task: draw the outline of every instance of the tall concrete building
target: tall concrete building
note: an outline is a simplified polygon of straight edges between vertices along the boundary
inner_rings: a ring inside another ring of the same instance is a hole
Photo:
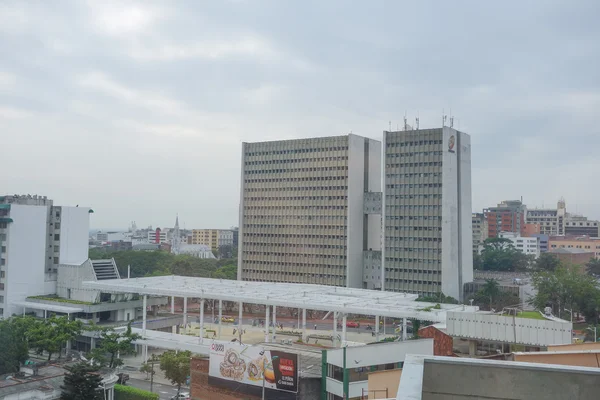
[[[328,137],[243,144],[238,255],[238,279],[258,281],[312,283],[348,287],[381,287],[381,256],[380,252],[381,234],[381,142],[351,134],[344,136]]]
[[[490,207],[483,210],[485,216],[486,216],[488,227],[488,237],[493,238],[498,237],[501,232],[512,232],[521,234],[525,223],[525,216],[527,209],[521,200],[506,200],[503,201],[495,207]]]
[[[463,284],[473,280],[473,249],[471,195],[471,155],[470,136],[449,127],[444,128],[388,132],[384,132],[385,166],[384,213],[384,241],[383,255],[385,271],[385,290],[432,295],[442,292],[446,295],[461,299]]]
[[[56,286],[59,264],[82,264],[88,257],[89,215],[91,208],[54,206],[52,201],[44,196],[12,195],[10,196],[0,196],[0,317],[8,317],[15,313],[20,313],[22,308],[14,306],[14,302],[23,301],[29,296],[56,293]]]
[[[473,251],[479,253],[483,250],[483,244],[488,237],[488,231],[487,220],[483,213],[472,213],[472,223],[473,245]]]

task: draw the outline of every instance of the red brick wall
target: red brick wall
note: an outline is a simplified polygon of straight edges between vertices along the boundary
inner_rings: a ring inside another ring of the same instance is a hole
[[[434,338],[434,356],[453,356],[453,341],[452,337],[448,335],[433,326],[430,326],[419,329],[419,338]]]
[[[258,397],[248,395],[243,393],[230,391],[231,390],[213,386],[208,384],[209,359],[207,358],[193,357],[190,364],[191,379],[190,394],[192,399],[213,400],[238,400],[242,399],[257,400]]]

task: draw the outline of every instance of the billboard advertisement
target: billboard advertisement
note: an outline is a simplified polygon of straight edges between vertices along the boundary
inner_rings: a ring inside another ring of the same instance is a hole
[[[273,389],[298,393],[298,358],[296,354],[272,350],[266,350],[257,346],[248,346],[231,343],[212,343],[211,348],[209,366],[209,376],[217,378],[255,386],[262,386],[264,372],[265,387]]]

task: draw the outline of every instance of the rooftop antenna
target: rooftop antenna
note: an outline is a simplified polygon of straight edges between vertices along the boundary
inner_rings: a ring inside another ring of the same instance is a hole
[[[416,118],[416,130],[419,130],[419,121],[420,123],[419,118],[419,112]]]
[[[407,121],[406,113],[405,111],[404,120],[404,131],[407,131],[408,130],[408,126]]]
[[[450,118],[450,127],[453,127],[454,122],[454,118],[452,115]]]
[[[391,133],[392,129],[392,123],[393,122],[389,121],[389,130]]]
[[[445,126],[446,121],[447,117],[445,113],[445,109],[443,109],[442,122],[442,127]]]

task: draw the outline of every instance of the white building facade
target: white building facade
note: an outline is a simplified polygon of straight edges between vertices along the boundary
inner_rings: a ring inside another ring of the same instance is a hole
[[[538,259],[540,252],[540,241],[539,237],[523,237],[513,232],[501,232],[499,235],[500,238],[509,239],[512,243],[515,249],[527,255],[531,255]]]
[[[361,288],[365,285],[363,277],[364,251],[380,251],[380,215],[365,213],[365,196],[370,192],[381,192],[381,142],[351,134],[342,136],[243,144],[238,255],[238,280],[309,283]]]
[[[473,280],[473,249],[471,195],[471,148],[469,135],[448,127],[443,128],[388,132],[384,132],[385,166],[384,208],[384,247],[382,256],[385,268],[385,290],[434,295],[440,292],[458,299],[462,297],[462,284]]]
[[[56,283],[59,264],[82,264],[88,257],[89,215],[93,211],[89,208],[77,207],[54,206],[52,200],[39,196],[0,196],[0,316],[5,318],[22,311],[12,303],[19,301],[24,301],[27,296],[56,293]]]

